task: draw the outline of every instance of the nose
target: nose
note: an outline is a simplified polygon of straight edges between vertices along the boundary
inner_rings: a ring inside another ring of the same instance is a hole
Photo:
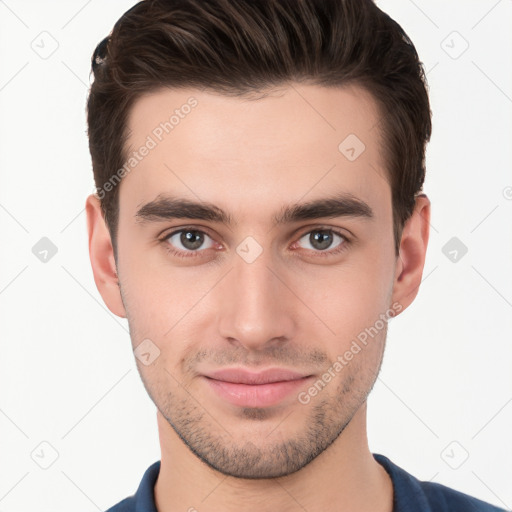
[[[217,290],[219,307],[218,326],[220,336],[231,343],[240,345],[250,351],[260,351],[272,345],[279,344],[294,338],[297,325],[296,314],[300,314],[299,303],[287,285],[287,274],[285,266],[272,261],[271,251],[264,251],[256,260],[249,263],[236,254],[233,259],[233,267]]]

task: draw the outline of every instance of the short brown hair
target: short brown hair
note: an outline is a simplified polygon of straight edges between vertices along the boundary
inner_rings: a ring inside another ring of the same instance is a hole
[[[234,96],[241,96],[264,91],[291,82],[302,82],[329,87],[339,87],[350,84],[364,87],[377,102],[382,117],[380,125],[384,159],[392,192],[393,222],[396,255],[399,249],[403,226],[413,211],[416,195],[421,191],[425,176],[425,149],[431,135],[431,114],[424,69],[413,44],[400,25],[369,0],[143,0],[130,9],[118,20],[109,36],[99,43],[92,57],[92,71],[94,75],[87,106],[89,144],[96,187],[101,193],[101,205],[117,259],[116,241],[119,212],[119,187],[103,187],[126,162],[127,121],[130,108],[140,96],[164,87],[192,87]]]

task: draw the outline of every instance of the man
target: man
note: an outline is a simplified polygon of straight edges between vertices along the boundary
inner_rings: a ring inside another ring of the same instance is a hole
[[[430,109],[423,69],[413,45],[400,26],[368,0],[213,0],[146,0],[133,7],[117,22],[110,36],[99,44],[93,57],[94,80],[88,103],[89,138],[97,191],[86,200],[90,254],[96,285],[111,312],[128,319],[133,350],[144,386],[156,406],[162,458],[147,470],[135,495],[110,508],[110,512],[239,511],[490,511],[499,509],[436,483],[422,483],[383,456],[370,453],[366,433],[366,402],[380,369],[389,320],[411,305],[420,285],[429,235],[430,203],[422,189],[425,173],[424,151],[431,134]]]

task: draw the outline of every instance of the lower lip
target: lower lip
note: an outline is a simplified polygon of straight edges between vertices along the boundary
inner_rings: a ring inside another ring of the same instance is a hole
[[[300,387],[304,386],[311,377],[306,377],[301,379],[254,385],[227,382],[204,377],[214,391],[222,398],[235,405],[245,407],[266,407],[276,405],[282,401],[288,396],[297,391]]]

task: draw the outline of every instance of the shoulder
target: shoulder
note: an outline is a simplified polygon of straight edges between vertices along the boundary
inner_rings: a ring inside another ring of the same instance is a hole
[[[394,504],[396,512],[502,512],[505,510],[438,483],[421,481],[390,461],[386,456],[374,454],[375,460],[381,464],[390,476],[393,483],[394,495]]]
[[[473,497],[440,484],[429,482],[419,482],[420,486],[427,497],[432,509],[436,511],[441,510],[451,511],[478,512],[501,512],[504,510]]]
[[[157,511],[154,499],[154,486],[158,477],[160,466],[160,461],[156,461],[152,465],[148,467],[144,474],[137,490],[134,495],[128,497],[118,503],[104,512],[157,512]]]
[[[107,512],[135,512],[135,498],[136,497],[133,496],[126,498],[120,502],[105,511]]]

